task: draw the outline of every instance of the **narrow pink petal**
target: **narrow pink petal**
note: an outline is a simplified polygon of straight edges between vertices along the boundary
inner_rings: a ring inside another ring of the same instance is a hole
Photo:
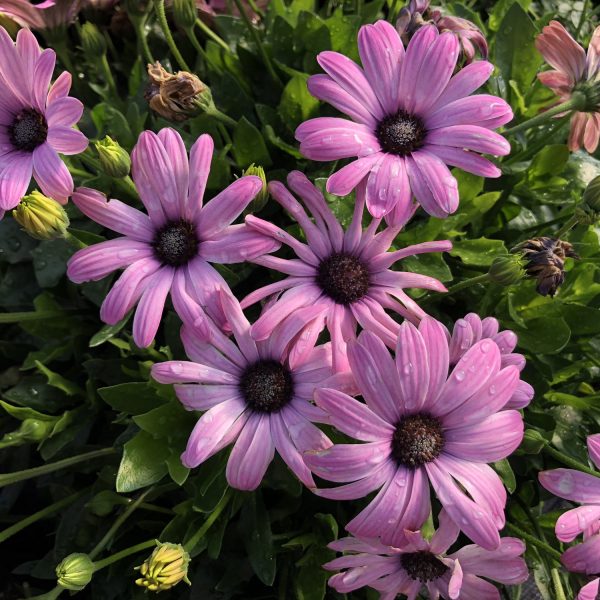
[[[178,399],[187,411],[203,411],[208,410],[228,400],[236,399],[241,400],[238,386],[229,384],[204,384],[200,385],[196,384],[175,384],[174,389]]]
[[[65,96],[61,96],[51,102],[49,100],[47,109],[45,115],[50,129],[56,126],[71,127],[79,121],[83,113],[83,104],[76,98]]]
[[[418,329],[425,346],[425,351],[428,359],[429,381],[424,401],[426,406],[437,399],[448,374],[449,362],[448,343],[444,326],[438,321],[430,317],[426,317],[421,320]]]
[[[366,201],[369,212],[376,218],[382,218],[398,205],[405,207],[410,205],[412,195],[404,159],[401,157],[389,154],[385,154],[382,160],[372,167],[368,180],[366,191]]]
[[[136,345],[141,348],[149,346],[153,340],[160,324],[165,302],[170,289],[174,273],[174,269],[167,267],[162,267],[162,269],[148,279],[146,288],[141,297],[134,316],[133,327],[133,338]]]
[[[455,147],[440,145],[431,145],[425,144],[423,149],[435,155],[448,165],[457,167],[467,172],[484,177],[495,178],[500,177],[502,173],[500,169],[489,160],[471,151]]]
[[[70,73],[64,70],[51,86],[47,98],[47,104],[48,108],[57,100],[67,96],[70,90],[72,81],[72,77]]]
[[[47,141],[55,151],[67,155],[74,155],[82,152],[88,147],[88,140],[82,132],[63,126],[56,126],[50,128],[48,132]]]
[[[482,127],[474,125],[462,125],[458,126],[451,126],[433,130],[427,133],[427,144],[456,147],[483,153],[491,154],[499,156],[503,156],[510,153],[510,145],[506,139],[499,134]]]
[[[188,203],[188,207],[191,212],[190,217],[191,219],[202,206],[204,194],[210,170],[210,166],[214,149],[214,143],[210,135],[202,134],[191,148],[190,155],[189,182]]]
[[[256,344],[250,334],[250,324],[243,313],[238,301],[233,295],[229,288],[221,288],[217,293],[227,319],[239,348],[249,362],[258,360],[259,356]]]
[[[187,206],[188,198],[189,176],[189,168],[187,152],[181,136],[173,128],[163,128],[157,134],[165,150],[170,166],[170,171],[174,180],[179,208],[179,214],[189,219],[193,216]]]
[[[200,304],[211,318],[221,325],[225,325],[225,319],[220,301],[218,295],[219,290],[227,288],[227,284],[223,278],[213,267],[199,256],[188,263],[187,268],[187,278],[189,295]]]
[[[148,244],[127,238],[119,238],[99,243],[80,250],[70,258],[67,264],[67,275],[74,283],[80,283],[99,280],[116,270],[130,265],[138,260],[153,257],[153,250]]]
[[[431,539],[430,544],[430,551],[436,554],[441,554],[446,553],[448,549],[452,546],[457,539],[460,532],[459,526],[451,519],[446,511],[443,508],[438,515],[438,527]]]
[[[142,212],[116,199],[108,200],[104,194],[90,188],[78,188],[73,195],[73,202],[86,216],[107,228],[140,241],[151,243],[155,236],[155,230],[149,218]]]
[[[557,519],[555,530],[557,538],[563,542],[570,542],[596,524],[600,521],[600,505],[589,505],[575,508],[564,513]]]
[[[600,578],[595,578],[590,582],[582,587],[578,593],[577,600],[595,600],[597,599],[600,587]]]
[[[600,479],[588,474],[579,472],[571,469],[558,468],[553,470],[545,471],[540,472],[538,476],[540,484],[547,490],[559,497],[571,501],[588,504],[595,504],[600,505]]]
[[[168,361],[161,363],[157,363],[152,366],[152,377],[160,383],[169,384],[189,383],[239,385],[239,377],[215,368],[188,361]]]
[[[579,81],[582,78],[586,68],[586,55],[584,49],[577,43],[560,22],[553,20],[548,25],[543,28],[542,32],[536,39],[536,47],[546,60],[552,67],[572,76],[575,81]]]
[[[256,176],[245,176],[235,181],[222,191],[200,210],[196,220],[198,232],[202,240],[208,240],[218,234],[235,220],[258,193],[262,187],[262,181]]]
[[[73,180],[69,171],[54,149],[46,142],[35,149],[33,153],[33,175],[44,194],[53,198],[60,203],[65,203],[70,195],[73,193]]]
[[[399,380],[399,394],[403,409],[408,413],[418,412],[422,407],[428,392],[429,380],[429,366],[425,342],[419,331],[412,323],[405,321],[400,327],[396,347],[395,359]]]
[[[511,121],[513,117],[512,109],[509,104],[499,97],[485,94],[481,94],[459,99],[441,108],[435,113],[426,117],[425,124],[428,131],[439,128],[458,125],[476,125],[492,129],[499,127]]]
[[[587,437],[587,447],[590,458],[596,467],[596,468],[600,470],[600,434],[594,434]]]
[[[50,84],[56,61],[56,55],[53,49],[45,49],[37,60],[33,73],[32,86],[32,98],[33,104],[40,112],[44,112],[46,108],[47,97]]]
[[[230,455],[226,469],[226,475],[229,485],[238,490],[251,491],[257,488],[260,484],[268,467],[274,456],[274,446],[270,431],[270,418],[268,414],[250,416],[239,436]]]
[[[584,573],[588,575],[597,575],[600,571],[600,534],[596,534],[588,539],[582,544],[575,545],[567,549],[562,556],[561,561],[568,571],[576,573]]]
[[[222,353],[221,349],[217,348],[210,336],[206,337],[197,333],[192,327],[184,327],[181,333],[181,337],[185,350],[187,356],[196,363],[210,367],[230,374],[238,378],[240,377],[247,363],[243,362],[243,368],[236,364],[228,354]]]
[[[32,168],[33,162],[30,154],[13,154],[10,161],[0,173],[0,209],[4,211],[12,209],[18,205],[22,197],[26,194],[32,175]]]
[[[206,261],[221,264],[227,264],[242,263],[246,261],[253,261],[264,255],[278,250],[281,244],[272,238],[263,235],[243,224],[225,227],[221,232],[210,239],[201,243],[199,255]]]
[[[155,273],[161,268],[161,264],[153,257],[138,260],[129,266],[121,275],[110,290],[102,304],[100,311],[100,317],[105,323],[113,325],[119,322],[130,311],[140,298],[145,288],[145,279]]]
[[[429,189],[433,198],[435,205],[435,212],[429,213],[435,216],[446,216],[456,211],[459,203],[458,190],[457,182],[441,159],[434,153],[422,149],[412,154],[411,158],[417,166],[424,183]],[[424,206],[425,210],[429,211],[429,206]],[[411,186],[413,180],[411,177]]]

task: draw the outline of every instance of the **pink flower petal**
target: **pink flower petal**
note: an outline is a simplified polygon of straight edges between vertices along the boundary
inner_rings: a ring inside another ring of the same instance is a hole
[[[71,175],[69,171],[56,152],[48,143],[44,143],[36,148],[33,153],[33,175],[44,194],[53,198],[61,203],[65,203],[73,191],[74,184]]]
[[[32,175],[32,167],[33,163],[31,154],[13,154],[10,161],[0,174],[0,209],[4,211],[12,209],[18,205],[22,197],[26,194]]]
[[[82,132],[63,126],[56,126],[49,129],[47,139],[48,144],[57,152],[67,155],[75,155],[84,151],[88,145],[88,140]]]

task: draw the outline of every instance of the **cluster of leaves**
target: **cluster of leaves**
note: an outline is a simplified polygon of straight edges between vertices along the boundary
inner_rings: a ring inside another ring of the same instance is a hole
[[[172,310],[167,311],[155,346],[142,350],[133,345],[127,318],[115,326],[102,326],[97,311],[112,279],[75,287],[65,276],[66,261],[74,250],[66,241],[34,242],[10,218],[0,222],[0,341],[1,369],[0,464],[7,473],[48,464],[96,449],[113,448],[113,452],[0,489],[0,516],[6,529],[27,516],[46,509],[45,518],[5,539],[6,532],[0,531],[0,543],[4,544],[0,598],[29,597],[53,587],[55,565],[70,552],[89,552],[143,488],[152,487],[136,511],[117,531],[106,551],[113,552],[154,537],[163,541],[186,542],[229,492],[224,478],[225,451],[190,473],[178,459],[196,419],[180,407],[170,388],[151,382],[148,371],[154,362],[184,356],[179,337],[180,322]],[[543,450],[549,442],[585,464],[585,439],[600,423],[600,244],[597,226],[579,225],[567,236],[582,260],[567,260],[567,280],[554,299],[539,296],[532,281],[506,288],[487,282],[448,296],[415,294],[431,314],[448,324],[470,311],[498,318],[503,327],[515,330],[528,362],[523,378],[535,386],[536,397],[525,413],[527,434],[518,454],[496,465],[510,493],[507,519],[560,550],[552,530],[558,513],[546,510],[548,498],[537,485],[537,472],[557,465]],[[214,27],[230,50],[208,38],[203,56],[198,55],[183,32],[174,32],[177,45],[196,73],[210,86],[217,106],[238,124],[229,130],[204,114],[177,126],[188,146],[202,133],[209,132],[217,143],[207,194],[215,194],[252,163],[264,165],[269,179],[280,179],[296,167],[322,185],[332,166],[303,160],[292,135],[297,125],[310,117],[335,114],[306,91],[307,76],[320,71],[314,56],[330,48],[357,59],[356,35],[360,26],[395,11],[397,2],[329,2],[273,0],[256,31],[275,68],[276,79],[265,68],[260,46],[240,18],[222,15],[214,18]],[[326,588],[327,573],[319,567],[334,555],[325,545],[337,536],[361,504],[323,501],[302,488],[280,460],[274,461],[259,492],[236,494],[192,551],[190,596],[216,600],[260,598],[314,600],[343,597]],[[461,201],[459,212],[444,221],[418,215],[394,242],[399,246],[439,239],[452,239],[455,248],[446,256],[429,254],[404,260],[401,267],[452,283],[486,273],[493,260],[527,238],[551,234],[572,215],[587,183],[600,173],[600,160],[583,153],[570,154],[565,146],[566,128],[560,124],[517,138],[499,180],[487,180],[457,171]],[[143,128],[156,130],[171,124],[149,113],[145,99],[145,63],[126,20],[108,22],[103,14],[90,14],[110,40],[108,57],[119,95],[107,84],[95,56],[87,56],[80,50],[77,29],[71,26],[61,40],[61,52],[80,72],[74,92],[87,105],[81,128],[92,140],[108,134],[130,151]],[[534,45],[534,36],[564,8],[552,0],[534,3],[529,0],[447,2],[444,9],[476,22],[486,34],[497,69],[488,90],[509,100],[518,118],[534,116],[552,97],[535,79],[542,60]],[[108,600],[144,597],[133,585],[133,566],[144,560],[134,555],[98,572],[80,596]],[[78,184],[93,187],[133,204],[137,202],[130,189],[94,169],[94,150],[69,162]],[[271,277],[265,269],[236,265],[221,271],[239,297]],[[530,546],[526,555],[544,600],[552,598],[548,559]],[[103,240],[107,233],[69,206],[73,235],[88,244]],[[169,50],[158,26],[147,32],[151,53],[169,67]],[[327,197],[340,221],[348,223],[354,199]],[[294,226],[272,201],[260,213],[285,227]],[[563,573],[565,591],[572,598],[579,582]],[[565,18],[578,25],[581,14],[570,5]],[[189,594],[181,585],[163,597],[182,598]],[[377,594],[362,590],[347,597],[372,600]],[[583,39],[592,31],[588,18],[580,27]],[[506,597],[519,598],[522,590],[513,587]]]

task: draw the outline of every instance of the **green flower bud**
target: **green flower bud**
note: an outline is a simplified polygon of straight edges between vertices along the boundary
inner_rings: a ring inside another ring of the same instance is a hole
[[[183,29],[189,29],[194,26],[197,18],[197,9],[195,0],[173,0],[173,4],[174,18],[177,25]]]
[[[52,199],[45,196],[36,190],[22,199],[20,203],[12,212],[14,218],[31,237],[42,240],[50,240],[65,237],[70,221],[65,211],[59,203]]]
[[[126,150],[121,147],[118,143],[108,136],[97,142],[96,141],[95,146],[98,153],[101,167],[104,173],[112,177],[119,178],[125,177],[129,174],[131,166],[131,160],[129,155]]]
[[[30,442],[40,442],[47,438],[52,432],[56,420],[43,420],[32,418],[27,418],[21,424],[19,429],[5,434],[0,440],[0,449],[13,446],[18,446]]]
[[[581,223],[593,224],[600,219],[600,175],[590,181],[584,192],[582,202],[578,207],[578,215]]]
[[[189,555],[180,544],[162,543],[157,541],[157,546],[154,550],[149,558],[140,566],[135,568],[140,572],[141,577],[134,582],[139,586],[143,587],[150,591],[159,592],[170,589],[182,581],[188,584],[191,583],[187,577],[188,566],[190,561]]]
[[[488,274],[491,281],[503,286],[509,286],[517,284],[526,277],[526,273],[524,269],[524,263],[520,256],[511,254],[500,256],[495,258],[490,267]]]
[[[80,591],[91,581],[94,571],[94,564],[90,557],[86,554],[80,553],[73,553],[62,560],[56,568],[57,584],[64,588],[73,591]]]
[[[91,60],[97,60],[98,57],[106,53],[107,47],[105,38],[97,27],[92,22],[86,22],[81,28],[80,33],[81,41],[83,50],[87,58]]]
[[[251,214],[260,211],[266,204],[269,198],[269,194],[265,172],[263,168],[252,163],[248,168],[243,171],[243,176],[256,176],[260,178],[263,184],[260,191],[248,207],[247,213]]]

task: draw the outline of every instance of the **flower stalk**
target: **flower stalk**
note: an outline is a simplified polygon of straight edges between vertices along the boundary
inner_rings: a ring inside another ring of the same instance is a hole
[[[506,528],[515,535],[543,552],[554,560],[560,563],[561,553],[556,550],[546,543],[534,536],[528,533],[511,523],[507,523]]]
[[[154,5],[158,20],[160,26],[170,50],[181,68],[186,71],[191,71],[190,67],[187,64],[180,52],[174,40],[167,21],[165,9],[164,0],[154,0]]]

